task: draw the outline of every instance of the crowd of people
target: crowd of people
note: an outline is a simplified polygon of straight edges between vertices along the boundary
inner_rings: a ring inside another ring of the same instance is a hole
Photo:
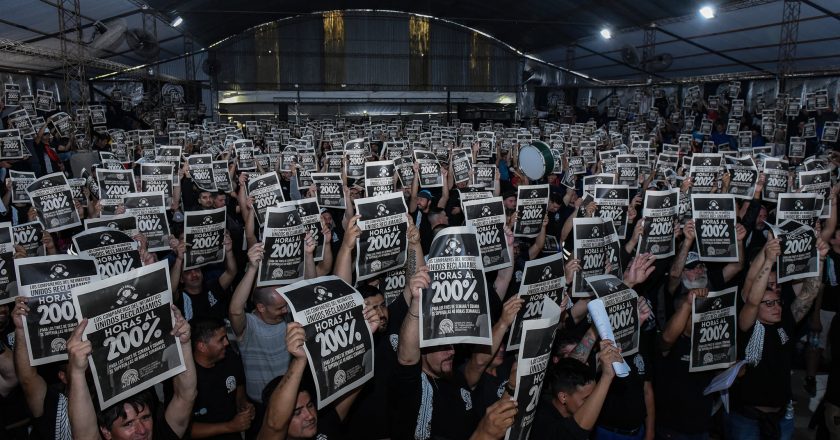
[[[732,96],[713,107],[701,97],[685,108],[650,96],[660,116],[652,120],[643,115],[619,121],[619,135],[602,135],[616,118],[597,108],[582,108],[569,118],[506,127],[484,123],[472,125],[388,120],[375,132],[370,121],[310,121],[302,125],[271,120],[244,127],[234,124],[189,124],[168,216],[171,234],[169,251],[145,252],[143,237],[138,237],[144,263],[169,262],[175,323],[171,334],[180,339],[186,372],[104,409],[97,405],[90,384],[91,343],[83,338],[84,320],[67,340],[68,360],[35,367],[30,364],[22,320],[33,312],[21,296],[0,306],[0,410],[3,438],[78,439],[250,438],[271,439],[502,439],[522,410],[514,399],[518,351],[506,350],[504,340],[524,302],[519,295],[525,263],[557,251],[566,254],[562,278],[569,287],[582,262],[574,258],[573,219],[597,216],[597,202],[584,200],[583,176],[603,172],[600,159],[587,164],[585,174],[570,175],[567,157],[576,156],[581,139],[592,139],[598,150],[622,149],[642,139],[658,152],[686,133],[692,137],[679,156],[730,149],[751,157],[726,130]],[[758,174],[753,197],[737,201],[739,261],[727,263],[702,261],[695,250],[697,232],[691,216],[674,215],[675,254],[664,259],[636,252],[644,227],[642,206],[647,189],[680,188],[680,198],[692,195],[693,182],[682,159],[667,177],[651,166],[629,198],[627,236],[620,242],[623,281],[639,294],[639,352],[625,357],[611,340],[601,340],[587,312],[588,298],[558,297],[563,310],[529,436],[533,439],[649,440],[654,439],[791,439],[793,430],[792,386],[802,386],[815,393],[815,376],[828,357],[827,347],[839,339],[840,322],[834,323],[840,259],[840,235],[837,230],[838,184],[823,199],[830,215],[807,222],[816,232],[819,276],[778,283],[776,261],[784,249],[765,222],[774,223],[777,203],[763,198],[764,174]],[[358,281],[354,264],[362,231],[352,201],[364,197],[364,187],[343,181],[348,209],[320,208],[320,219],[326,247],[322,261],[311,262],[316,237],[306,236],[307,279],[336,274],[364,297],[366,323],[374,335],[375,374],[371,380],[320,410],[304,345],[306,335],[300,323],[292,322],[288,305],[275,286],[256,287],[257,269],[266,252],[247,182],[259,173],[278,171],[285,201],[315,197],[317,188],[299,186],[300,169],[240,171],[229,140],[247,137],[261,150],[285,128],[291,138],[308,140],[317,153],[317,170],[326,167],[326,151],[334,147],[327,131],[364,138],[369,161],[382,160],[383,142],[406,140],[409,151],[428,149],[442,131],[455,133],[457,144],[473,150],[472,163],[480,162],[474,130],[496,131],[490,163],[497,166],[490,192],[504,201],[511,266],[485,273],[493,329],[491,347],[462,344],[420,348],[421,291],[431,284],[425,261],[436,233],[465,223],[461,197],[471,184],[454,182],[451,158],[441,161],[443,188],[423,188],[417,177],[407,186],[397,179],[409,213],[405,288],[401,295],[386,299],[382,277]],[[693,299],[737,286],[737,361],[746,360],[728,394],[728,412],[720,404],[720,395],[703,393],[718,371],[689,372]],[[31,155],[23,160],[0,161],[3,201],[1,220],[16,224],[38,220],[35,206],[10,202],[9,170],[35,172],[38,176],[61,171],[73,178],[72,156],[84,152],[76,137],[53,137],[46,123],[25,143]],[[834,173],[840,161],[831,142],[820,142],[825,122],[839,120],[833,109],[802,110],[797,117],[786,117],[781,105],[776,119],[788,121],[785,134],[762,137],[758,109],[739,118],[739,131],[752,131],[751,148],[773,143],[771,156],[786,157],[791,165],[788,191],[796,192],[795,175],[805,158],[787,158],[786,139],[800,135],[810,117],[816,119],[816,137],[807,138],[806,154]],[[188,242],[184,238],[183,212],[225,208],[227,215],[223,263],[183,271]],[[522,173],[517,152],[526,142],[519,132],[549,140],[550,134],[560,134],[566,153],[559,170],[535,182]],[[533,238],[514,237],[519,185],[547,183],[551,189],[540,232]],[[185,157],[207,151],[216,146],[219,158],[229,161],[232,191],[206,192],[195,185]],[[840,386],[835,365],[830,363],[822,426],[833,439],[840,438]],[[134,135],[130,127],[95,131],[81,121],[75,128],[93,152],[107,152]],[[72,253],[72,237],[81,227],[42,235],[39,255]],[[75,201],[80,218],[99,218],[102,207],[95,195],[85,188],[86,206]],[[792,384],[791,375],[804,336],[807,377],[804,385]],[[717,194],[727,194],[729,174],[721,169]],[[623,361],[631,368],[628,376],[618,378],[613,366]],[[155,137],[158,145],[170,144],[165,123]],[[699,132],[703,120],[712,122],[712,133]],[[131,160],[123,166],[134,170],[140,189],[138,165]],[[559,243],[559,250],[546,245],[547,236]],[[17,245],[14,259],[28,258]],[[137,142],[134,158],[144,155]]]

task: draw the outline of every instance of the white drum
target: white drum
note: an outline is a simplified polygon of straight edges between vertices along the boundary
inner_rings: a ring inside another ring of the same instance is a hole
[[[519,169],[531,180],[540,180],[553,171],[554,167],[554,158],[548,145],[540,141],[535,141],[530,144],[521,147],[519,153]]]

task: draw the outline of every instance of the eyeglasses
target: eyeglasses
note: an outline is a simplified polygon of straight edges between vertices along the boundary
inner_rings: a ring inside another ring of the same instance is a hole
[[[765,305],[767,307],[773,307],[777,305],[781,307],[785,303],[780,299],[776,299],[774,300],[767,300],[761,301],[761,304]]]

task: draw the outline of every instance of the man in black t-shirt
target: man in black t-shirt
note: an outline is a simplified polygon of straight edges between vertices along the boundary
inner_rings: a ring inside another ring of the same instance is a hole
[[[193,422],[191,426],[191,438],[209,438],[221,440],[241,440],[241,432],[247,431],[255,415],[255,408],[247,399],[245,391],[245,379],[240,357],[230,349],[224,322],[221,318],[204,317],[195,319],[190,322],[193,334],[192,342],[198,380],[197,396],[193,411]]]
[[[180,340],[182,356],[186,370],[173,378],[173,396],[163,412],[155,411],[157,400],[153,392],[148,390],[134,395],[104,410],[97,412],[85,377],[88,366],[88,357],[92,351],[91,341],[85,341],[81,338],[88,321],[85,319],[76,327],[68,341],[67,348],[69,358],[68,369],[70,378],[69,407],[69,416],[73,439],[92,439],[101,437],[110,440],[165,440],[182,438],[186,432],[190,423],[191,413],[196,393],[196,375],[190,340],[190,327],[177,308],[172,307],[175,317],[172,334]]]
[[[596,383],[593,369],[574,358],[564,358],[548,368],[549,393],[540,401],[529,439],[535,440],[551,440],[555,439],[586,440],[594,426],[615,375],[611,362],[622,362],[618,350],[610,341],[601,341],[601,350],[598,356],[602,367],[600,380]]]
[[[225,260],[225,270],[218,279],[205,282],[204,273],[201,268],[183,270],[183,260],[186,249],[186,244],[182,239],[175,250],[176,259],[170,270],[170,281],[174,292],[173,300],[188,321],[196,317],[203,317],[208,316],[226,319],[230,297],[230,287],[233,282],[238,270],[232,242],[229,233],[225,232],[224,242]],[[180,285],[183,279],[183,287],[181,290]]]

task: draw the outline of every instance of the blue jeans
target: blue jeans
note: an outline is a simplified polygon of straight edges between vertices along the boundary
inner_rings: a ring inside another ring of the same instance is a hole
[[[736,440],[761,440],[758,421],[744,416],[732,411],[726,415],[726,433],[727,439]],[[784,417],[779,421],[780,435],[781,440],[791,440],[794,429],[794,419],[785,419]]]
[[[645,431],[644,426],[634,435],[630,436],[616,433],[603,428],[596,425],[594,433],[594,440],[643,440],[645,436]]]
[[[697,434],[687,434],[662,426],[656,425],[655,439],[660,440],[709,440],[709,434],[708,432]]]

